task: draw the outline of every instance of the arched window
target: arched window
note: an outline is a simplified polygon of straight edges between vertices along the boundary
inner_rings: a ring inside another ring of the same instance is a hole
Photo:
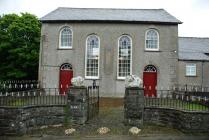
[[[132,44],[132,42],[131,37],[127,35],[124,35],[120,37],[118,41],[118,59],[117,74],[117,78],[120,79],[126,79],[124,78],[132,73]]]
[[[159,50],[159,35],[157,31],[158,30],[153,29],[149,29],[146,33],[145,37],[146,36],[145,46],[145,50],[155,50],[153,51],[158,50]]]
[[[60,33],[59,42],[59,48],[64,48],[69,49],[67,48],[72,48],[72,37],[73,39],[72,30],[68,27],[63,27],[65,28],[61,29]]]
[[[98,36],[94,35],[91,35],[87,37],[86,44],[86,49],[85,66],[85,78],[90,79],[98,79],[99,77],[99,62],[100,46],[100,41]]]

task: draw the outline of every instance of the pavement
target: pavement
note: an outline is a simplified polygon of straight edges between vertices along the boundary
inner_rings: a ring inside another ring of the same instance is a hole
[[[111,135],[93,136],[87,136],[83,137],[75,136],[55,136],[45,135],[43,136],[32,136],[12,137],[0,136],[0,140],[209,140],[209,137],[207,136],[177,136],[161,135],[157,135],[143,136],[119,135]]]

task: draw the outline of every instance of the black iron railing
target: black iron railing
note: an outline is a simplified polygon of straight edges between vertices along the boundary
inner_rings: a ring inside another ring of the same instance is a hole
[[[145,107],[155,107],[170,108],[179,110],[192,111],[209,111],[209,99],[207,96],[203,96],[197,93],[193,92],[190,92],[193,94],[191,94],[187,92],[178,91],[164,90],[158,90],[157,92],[157,96],[145,96]]]
[[[40,89],[37,89],[22,91],[1,92],[0,93],[0,106],[20,107],[28,106],[43,105],[66,105],[67,103],[67,94],[63,95],[64,94],[60,94],[60,89],[56,88],[44,88]],[[90,116],[94,116],[94,114],[97,114],[99,110],[99,86],[89,86],[88,88],[87,86],[88,93],[89,107],[94,111],[89,112]]]
[[[40,89],[38,81],[31,80],[33,81],[0,81],[0,106],[7,106],[20,107],[24,106],[43,105],[53,105],[51,104],[60,105],[67,105],[67,99],[66,95],[60,95],[60,89],[56,88],[42,88]],[[151,94],[147,94],[150,96],[145,97],[145,107],[157,107],[172,108],[181,110],[194,111],[209,111],[209,88],[205,87],[190,85],[177,85],[166,89],[168,90],[163,90],[163,88],[156,88],[157,92],[156,96]],[[99,86],[94,86],[87,87],[88,92],[89,106],[94,111],[89,112],[89,116],[93,116],[99,112]]]
[[[66,105],[67,103],[67,99],[66,95],[60,95],[59,93],[59,89],[55,88],[46,88],[44,89],[39,89],[23,91],[16,92],[12,92],[0,93],[0,106],[4,106],[19,107],[29,106],[40,105]]]
[[[21,80],[15,81],[16,80],[12,81],[0,81],[0,93],[13,92],[26,91],[34,89],[36,89],[40,88],[39,81],[35,80]]]
[[[175,91],[188,92],[198,92],[201,93],[199,92],[209,93],[209,87],[198,85],[188,85],[190,84],[180,85],[178,84],[171,87],[171,89]]]

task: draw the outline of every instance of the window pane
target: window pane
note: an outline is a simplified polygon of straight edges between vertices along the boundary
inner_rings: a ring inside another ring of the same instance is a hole
[[[72,33],[71,29],[66,27],[67,28],[64,28],[61,32],[61,47],[72,47]]]
[[[186,67],[186,76],[196,76],[196,64],[187,64]]]
[[[98,69],[99,65],[99,40],[97,36],[93,35],[92,35],[87,38],[87,48],[86,48],[87,53],[86,60],[87,58],[86,63],[86,76],[98,77],[99,71],[99,67]]]
[[[129,75],[130,75],[131,59],[131,40],[128,36],[124,36],[120,38],[119,43],[119,49],[118,53],[119,51],[118,58],[119,56],[118,61],[118,77],[125,77]]]
[[[146,34],[146,49],[156,49],[154,50],[158,49],[158,35],[157,31],[156,31],[152,29],[153,30],[149,30]]]

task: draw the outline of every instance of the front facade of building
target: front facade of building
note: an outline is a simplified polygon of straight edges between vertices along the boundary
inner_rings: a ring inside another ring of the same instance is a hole
[[[63,94],[70,85],[69,81],[72,77],[81,76],[85,78],[85,85],[91,85],[94,79],[100,87],[100,96],[105,97],[123,97],[125,89],[125,77],[131,74],[136,75],[143,79],[145,88],[149,89],[153,93],[146,93],[150,96],[156,95],[156,88],[166,87],[170,87],[178,83],[178,47],[178,26],[181,22],[162,9],[152,10],[139,10],[117,9],[84,9],[62,8],[58,8],[41,19],[42,24],[40,53],[39,74],[39,79],[41,82],[41,86],[45,88],[61,88],[60,93]]]

